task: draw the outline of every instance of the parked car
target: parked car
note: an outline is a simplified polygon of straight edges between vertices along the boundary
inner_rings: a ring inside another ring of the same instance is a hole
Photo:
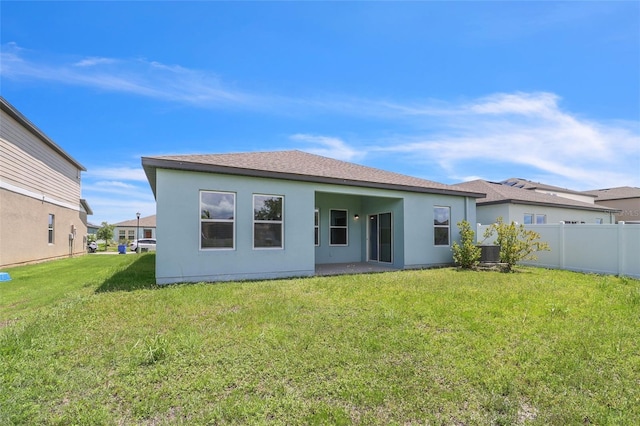
[[[139,242],[140,251],[142,252],[147,251],[155,251],[156,249],[156,239],[147,238],[145,239],[140,239]],[[131,242],[129,246],[131,251],[137,251],[138,245],[138,240],[135,240]]]

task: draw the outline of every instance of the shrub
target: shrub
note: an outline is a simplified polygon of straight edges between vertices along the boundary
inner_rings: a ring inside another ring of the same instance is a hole
[[[469,222],[465,220],[457,223],[457,225],[460,231],[461,240],[461,244],[454,242],[452,246],[453,256],[454,262],[463,269],[470,269],[475,267],[478,263],[481,256],[481,250],[475,243],[475,232],[473,231]]]
[[[510,224],[505,223],[500,216],[496,223],[492,224],[485,232],[484,237],[486,239],[497,233],[497,237],[494,243],[500,246],[500,262],[506,264],[505,272],[511,272],[516,263],[523,260],[537,260],[536,252],[541,251],[549,251],[550,249],[547,243],[538,241],[540,238],[540,234],[534,231],[525,229],[524,225],[519,225],[512,221]]]

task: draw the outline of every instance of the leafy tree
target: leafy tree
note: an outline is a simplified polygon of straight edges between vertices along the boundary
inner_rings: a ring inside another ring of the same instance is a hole
[[[113,238],[115,225],[109,225],[106,221],[101,223],[101,227],[98,230],[96,234],[97,238],[105,240],[105,250],[106,250],[109,244],[109,243]]]
[[[469,222],[465,220],[457,223],[457,225],[460,231],[461,240],[461,244],[454,242],[452,246],[453,258],[457,265],[464,269],[472,269],[478,264],[481,256],[481,249],[475,243],[475,232],[473,231]]]
[[[532,230],[526,230],[523,224],[518,225],[513,221],[509,224],[505,223],[500,216],[496,223],[492,224],[485,232],[484,237],[486,239],[497,233],[497,237],[494,243],[500,246],[500,262],[505,263],[506,267],[505,272],[511,272],[516,263],[523,260],[537,260],[536,252],[541,251],[551,251],[547,243],[538,241],[540,238],[540,234]]]

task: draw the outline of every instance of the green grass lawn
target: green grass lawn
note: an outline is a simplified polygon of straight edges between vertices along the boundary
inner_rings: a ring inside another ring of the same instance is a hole
[[[528,268],[511,275],[494,272],[461,272],[449,269],[237,283],[178,285],[159,287],[153,285],[155,254],[116,256],[95,255],[9,269],[13,281],[0,283],[0,424],[287,424],[362,424],[529,425],[636,424],[640,416],[640,280]]]

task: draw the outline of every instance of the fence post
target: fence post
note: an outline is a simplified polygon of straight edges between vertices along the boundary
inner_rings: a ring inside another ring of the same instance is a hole
[[[559,268],[564,270],[565,266],[565,222],[560,220],[559,225],[559,236],[558,240],[559,248]]]
[[[618,275],[624,275],[625,265],[625,253],[624,246],[625,242],[624,237],[625,233],[624,230],[625,222],[623,221],[618,222],[617,235],[617,245],[616,250],[617,248],[618,270]]]

